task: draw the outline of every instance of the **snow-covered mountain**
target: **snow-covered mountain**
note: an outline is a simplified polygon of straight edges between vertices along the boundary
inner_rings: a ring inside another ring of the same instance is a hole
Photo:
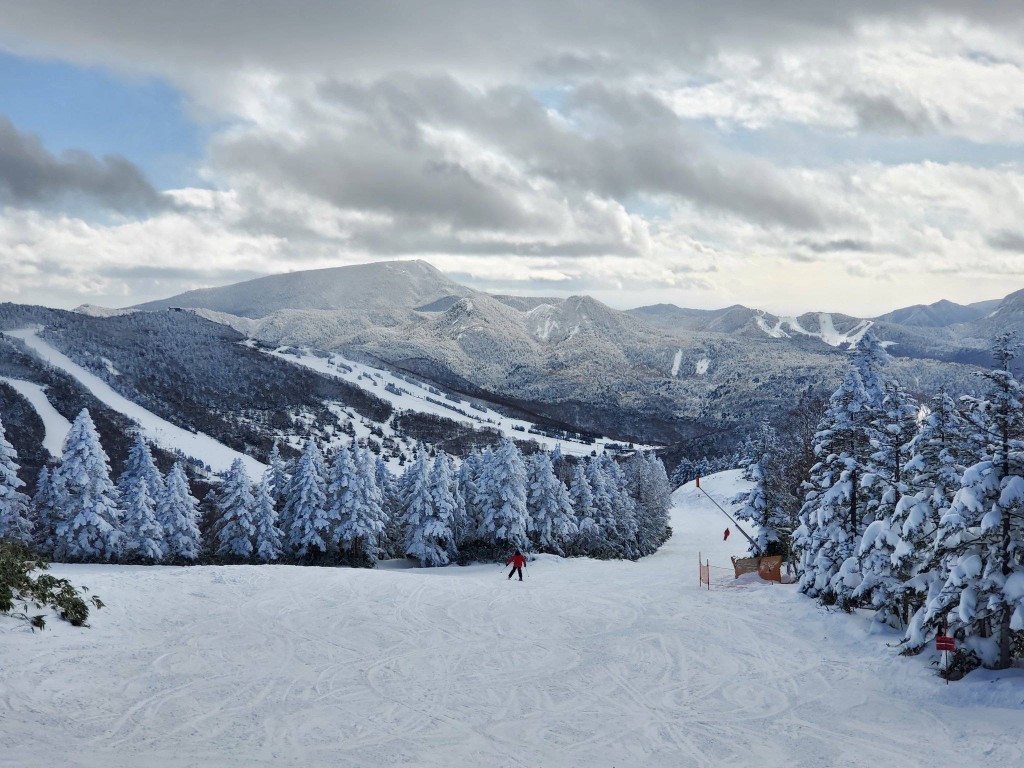
[[[831,386],[843,366],[845,349],[877,322],[833,313],[810,313],[797,317],[782,317],[740,306],[708,311],[661,305],[622,312],[586,296],[559,298],[494,296],[457,284],[423,261],[387,262],[267,277],[221,288],[189,292],[139,309],[186,307],[211,320],[228,325],[268,348],[288,347],[318,349],[423,378],[451,392],[480,398],[515,410],[519,415],[630,440],[667,443],[733,432],[759,418],[776,414],[808,386]],[[929,356],[920,331],[890,324],[884,337],[897,349],[912,349],[911,358],[950,359],[951,350],[944,346]],[[964,374],[924,360],[908,363],[910,380],[924,386]]]
[[[436,391],[416,417],[399,419],[405,438],[428,441],[447,440],[464,447],[475,444],[471,425],[437,423],[437,402],[465,402],[454,407],[498,412],[547,432],[601,435],[619,441],[680,445],[689,453],[729,449],[763,417],[779,418],[807,388],[830,392],[842,374],[849,345],[869,329],[878,334],[896,357],[895,373],[909,388],[929,396],[940,384],[961,392],[976,386],[971,366],[988,364],[990,340],[998,331],[1024,325],[1024,293],[1013,295],[972,322],[925,326],[959,317],[956,307],[936,306],[928,314],[912,308],[871,319],[824,312],[785,318],[739,305],[712,311],[661,305],[622,312],[584,295],[561,298],[494,296],[460,285],[424,262],[405,260],[272,276],[220,288],[195,291],[135,308],[129,315],[90,309],[83,315],[7,304],[0,308],[0,330],[42,324],[47,341],[118,391],[173,424],[209,434],[233,448],[260,457],[283,432],[329,430],[343,410],[348,429],[390,436],[391,407],[380,399],[383,376],[406,376]],[[304,365],[317,357],[341,360],[342,381],[329,381],[281,369],[284,360]],[[16,364],[6,370],[0,353],[0,374],[44,384],[44,379],[20,376]]]

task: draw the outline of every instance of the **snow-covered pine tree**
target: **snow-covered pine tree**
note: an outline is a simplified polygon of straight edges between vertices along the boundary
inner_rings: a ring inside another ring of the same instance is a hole
[[[327,478],[323,471],[325,464],[321,453],[314,440],[309,438],[287,487],[280,526],[285,536],[285,550],[297,558],[319,557],[330,551],[330,543],[335,521],[331,519],[326,510],[327,498],[326,488]]]
[[[987,444],[984,458],[965,471],[960,486],[937,531],[937,548],[949,559],[951,568],[945,583],[929,603],[926,623],[948,622],[949,630],[966,636],[966,645],[976,652],[987,666],[1003,670],[1012,664],[1011,631],[1024,631],[1024,390],[1008,368],[1014,355],[1010,333],[999,336],[995,346],[997,368],[985,374],[991,387],[987,399],[975,401],[971,420]]]
[[[794,544],[799,554],[800,591],[827,603],[840,602],[847,608],[849,596],[858,584],[845,581],[846,573],[839,570],[855,553],[865,526],[866,500],[861,491],[863,476],[870,469],[871,441],[877,434],[873,425],[878,406],[864,386],[858,366],[852,366],[833,396],[815,437],[815,455],[820,459],[812,470],[800,519],[801,524],[794,536]]]
[[[157,521],[156,504],[152,498],[145,477],[138,475],[122,477],[120,483],[120,497],[123,511],[121,557],[129,561],[138,561],[146,563],[160,562],[164,556],[164,531]]]
[[[480,480],[479,495],[482,499],[481,508],[482,517],[477,532],[478,538],[497,550],[510,552],[516,549],[527,551],[530,545],[528,534],[530,522],[526,504],[526,470],[521,453],[513,441],[505,439],[485,466]]]
[[[893,527],[898,531],[898,541],[892,557],[893,569],[908,576],[901,589],[902,598],[906,605],[905,613],[911,614],[904,637],[909,652],[913,653],[924,647],[936,627],[925,625],[928,604],[938,593],[947,580],[954,556],[945,554],[936,549],[936,537],[942,517],[949,509],[964,472],[960,457],[967,444],[967,425],[950,396],[943,389],[932,399],[930,408],[909,448],[910,459],[904,467],[903,478],[909,489],[898,501],[893,518]]]
[[[456,542],[456,533],[458,509],[454,493],[455,478],[453,474],[453,465],[449,463],[449,458],[444,451],[439,451],[430,470],[429,480],[432,503],[435,513],[439,519],[447,521],[452,534],[448,544],[448,555],[450,560],[454,560],[458,554],[458,548]]]
[[[87,409],[83,409],[76,418],[65,440],[61,465],[54,475],[58,478],[51,485],[57,518],[54,537],[54,559],[60,561],[86,561],[109,560],[117,557],[122,537],[120,529],[122,516],[116,488],[110,478],[109,460],[101,445],[97,432]]]
[[[777,432],[768,420],[764,418],[757,429],[744,443],[743,478],[751,484],[751,488],[737,495],[733,501],[738,506],[735,516],[738,520],[748,521],[757,526],[757,535],[749,549],[752,557],[786,555],[791,532],[788,528],[790,518],[785,506],[787,496],[781,469],[783,458]]]
[[[399,484],[388,468],[384,459],[378,456],[375,460],[375,476],[378,488],[381,490],[385,517],[385,531],[381,541],[382,557],[398,558],[404,556],[404,536],[402,528],[403,519],[401,498],[399,491]]]
[[[642,555],[652,554],[670,537],[669,517],[672,504],[672,488],[663,463],[654,453],[642,454],[637,452],[627,466],[635,474],[636,501],[639,512],[638,517],[639,529],[638,538]]]
[[[343,490],[332,491],[333,503],[332,514],[337,520],[334,540],[342,551],[348,553],[358,561],[370,565],[374,564],[384,552],[382,546],[387,525],[387,518],[384,507],[384,495],[377,483],[375,459],[369,450],[360,448],[352,442],[347,463],[350,473],[349,479]]]
[[[287,463],[282,456],[276,440],[268,457],[268,462],[270,474],[269,483],[269,493],[275,505],[278,509],[283,502],[287,487],[289,478]]]
[[[569,490],[570,501],[576,514],[578,533],[572,548],[574,554],[608,559],[615,556],[614,549],[607,539],[605,531],[597,521],[593,492],[587,474],[587,463],[581,460],[577,462],[573,471],[572,483]]]
[[[33,542],[38,550],[45,553],[53,552],[54,538],[57,519],[54,504],[53,484],[55,480],[48,467],[43,467],[39,473],[36,485],[36,490],[31,502],[31,507],[34,513],[35,523],[33,533]]]
[[[875,619],[892,627],[905,628],[908,617],[904,586],[911,573],[896,566],[895,554],[900,540],[901,517],[898,512],[899,502],[909,489],[903,479],[903,468],[909,459],[910,445],[917,431],[919,406],[894,379],[886,379],[883,383],[883,398],[879,414],[875,421],[876,435],[873,441],[870,471],[864,474],[862,487],[867,498],[865,519],[869,521],[859,544],[855,563],[848,564],[845,569],[850,574],[856,567],[858,584],[851,593],[853,600],[866,601],[876,610]]]
[[[447,465],[447,470],[450,481],[451,493],[454,504],[452,528],[453,532],[453,544],[456,552],[471,533],[471,522],[467,510],[467,504],[462,484],[461,468],[456,465],[455,460],[450,454],[442,453]]]
[[[435,509],[430,477],[431,471],[425,452],[420,450],[412,464],[406,469],[403,485],[403,500],[406,556],[414,559],[423,567],[445,566],[449,561],[448,553],[452,536],[450,516],[446,519]]]
[[[557,477],[551,460],[546,452],[538,451],[526,461],[528,481],[527,506],[532,520],[530,537],[539,551],[565,556],[567,549],[578,535],[578,527],[567,489]]]
[[[136,433],[124,470],[117,483],[123,512],[122,531],[124,535],[122,542],[122,555],[128,559],[151,563],[161,561],[165,554],[164,530],[158,521],[157,504],[164,491],[164,481],[156,467],[149,449],[141,433]]]
[[[624,556],[629,559],[637,559],[640,555],[638,540],[639,527],[636,515],[636,504],[628,488],[628,479],[618,462],[607,452],[600,457],[604,474],[608,481],[606,488],[612,503],[618,536],[617,542]]]
[[[201,547],[201,537],[198,523],[199,519],[198,500],[191,495],[187,477],[181,462],[176,462],[168,474],[164,484],[164,490],[157,504],[157,518],[162,528],[164,536],[164,555],[170,561],[195,562],[199,558]]]
[[[164,487],[164,480],[153,459],[152,454],[141,432],[136,432],[127,459],[124,470],[118,481],[118,489],[123,494],[128,484],[141,479],[145,484],[150,497],[155,502],[162,494]]]
[[[612,552],[614,557],[621,557],[625,554],[622,545],[620,532],[618,528],[612,494],[609,489],[610,481],[605,473],[604,466],[600,458],[595,456],[590,458],[586,463],[586,473],[588,482],[593,495],[593,519],[602,532],[604,542]]]
[[[29,545],[33,540],[33,525],[29,518],[29,497],[19,490],[26,484],[18,476],[19,467],[16,450],[7,439],[2,421],[0,421],[0,539],[12,539]]]
[[[252,491],[252,484],[241,459],[235,459],[230,468],[217,496],[217,506],[219,517],[216,527],[217,554],[231,559],[248,560],[253,557],[255,536],[254,513],[255,500]]]
[[[277,525],[278,516],[273,498],[275,469],[272,462],[271,465],[263,475],[255,493],[253,512],[253,524],[254,528],[253,547],[255,559],[265,564],[280,559],[283,552],[282,535]]]
[[[481,493],[480,483],[486,463],[485,455],[475,449],[465,458],[460,467],[458,478],[465,509],[465,527],[463,531],[455,530],[458,539],[457,544],[461,548],[477,540],[479,527],[482,521],[482,509],[483,497]]]

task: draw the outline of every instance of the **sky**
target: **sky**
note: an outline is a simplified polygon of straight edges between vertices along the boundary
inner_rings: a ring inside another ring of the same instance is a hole
[[[619,308],[666,302],[707,309],[739,303],[784,314],[825,309],[864,317],[942,298],[964,303],[997,298],[1024,287],[1024,21],[1017,2],[754,0],[664,0],[361,2],[320,0],[0,1],[0,300],[71,308],[83,303],[122,306],[271,273],[419,257],[477,289],[528,295],[588,294]]]

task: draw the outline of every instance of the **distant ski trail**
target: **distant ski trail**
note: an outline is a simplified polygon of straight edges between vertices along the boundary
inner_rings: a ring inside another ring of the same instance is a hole
[[[40,337],[37,327],[3,332],[7,335],[20,339],[42,359],[72,376],[104,404],[138,423],[146,437],[167,449],[179,449],[186,455],[199,459],[217,471],[227,470],[236,458],[241,458],[250,477],[259,477],[267,467],[253,458],[230,448],[203,433],[194,433],[173,424],[126,398],[97,376],[76,363]]]
[[[0,680],[0,764],[27,768],[68,764],[85,768],[411,765],[440,766],[887,766],[975,765],[982,754],[994,765],[1021,765],[1022,670],[945,687],[922,658],[901,659],[857,617],[826,613],[788,586],[764,585],[707,591],[697,588],[697,551],[719,566],[743,551],[740,541],[722,542],[723,516],[690,485],[676,492],[672,540],[658,553],[637,563],[537,558],[525,583],[507,584],[507,569],[486,565],[425,570],[368,570],[277,566],[196,567],[56,566],[56,573],[86,584],[109,604],[85,631],[56,625],[39,636],[10,620],[0,625],[4,672]],[[701,480],[708,492],[724,503],[741,487],[736,471]]]
[[[48,399],[43,386],[33,382],[5,377],[0,377],[0,381],[3,381],[20,393],[33,406],[43,423],[44,427],[43,447],[55,458],[61,458],[63,447],[63,442],[71,427],[71,423],[55,409]]]

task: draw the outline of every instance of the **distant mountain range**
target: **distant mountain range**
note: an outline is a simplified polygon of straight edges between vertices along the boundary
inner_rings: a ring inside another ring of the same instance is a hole
[[[0,331],[30,324],[44,324],[49,341],[131,399],[140,400],[163,418],[189,428],[208,428],[226,442],[258,456],[300,408],[323,424],[331,409],[318,408],[316,390],[328,391],[354,411],[377,413],[372,388],[367,387],[368,401],[320,382],[277,384],[288,367],[260,368],[260,356],[236,342],[247,339],[265,349],[305,348],[343,354],[349,359],[415,377],[445,393],[490,405],[549,428],[601,434],[620,440],[676,445],[680,451],[697,454],[727,449],[762,418],[778,419],[808,389],[829,393],[843,374],[850,345],[871,329],[894,355],[893,371],[912,390],[927,397],[943,384],[958,393],[978,387],[974,372],[988,363],[990,342],[998,332],[1024,329],[1024,290],[999,301],[964,306],[946,302],[897,310],[872,319],[825,312],[786,317],[737,305],[717,310],[689,309],[663,304],[619,312],[587,296],[551,298],[490,295],[457,283],[424,261],[395,261],[269,276],[223,287],[199,290],[121,310],[82,306],[79,314],[0,304]],[[161,381],[152,380],[157,367],[134,359],[171,350],[183,366],[196,361],[186,378],[176,379],[172,365],[159,365]],[[363,386],[361,377],[351,378],[353,387]],[[246,435],[237,440],[231,424]],[[274,398],[283,398],[276,416]]]

